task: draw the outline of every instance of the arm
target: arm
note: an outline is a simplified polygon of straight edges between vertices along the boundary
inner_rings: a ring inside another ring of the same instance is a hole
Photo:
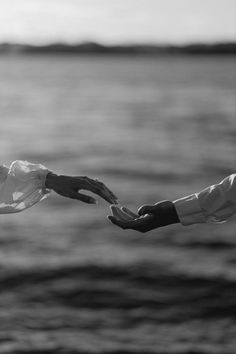
[[[112,204],[116,204],[117,200],[116,196],[101,182],[87,177],[80,177],[62,176],[54,174],[41,164],[32,164],[26,161],[16,161],[11,164],[9,169],[4,166],[0,166],[0,214],[14,213],[22,211],[32,206],[47,197],[51,190],[64,197],[66,197],[79,200],[86,203],[93,204],[97,202],[94,198],[81,193],[78,191],[81,189],[87,190],[96,194]]]
[[[164,201],[157,203],[154,205],[144,205],[138,210],[138,214],[133,213],[126,208],[119,208],[116,206],[112,206],[111,209],[113,215],[108,217],[113,223],[124,229],[133,229],[142,232],[147,232],[153,229],[180,222],[183,225],[189,225],[198,223],[215,222],[223,222],[236,213],[236,173],[226,178],[218,184],[210,186],[198,193],[193,194],[177,200],[173,202],[168,201]]]
[[[232,174],[224,179],[220,183],[210,186],[198,193],[193,194],[177,200],[173,202],[179,216],[180,220],[183,225],[189,225],[198,223],[213,222],[223,222],[236,213],[236,174]]]

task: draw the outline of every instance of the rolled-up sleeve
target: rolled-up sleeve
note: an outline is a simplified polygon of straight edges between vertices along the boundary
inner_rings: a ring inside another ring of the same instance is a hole
[[[5,166],[0,166],[0,214],[16,213],[28,208],[47,197],[47,196],[50,191],[45,187],[45,183],[46,175],[50,172],[47,168],[40,164],[33,164],[26,161],[22,161],[18,160],[13,162],[9,168]]]
[[[215,222],[224,222],[230,217],[236,213],[236,174],[232,174],[224,179],[218,184],[213,185],[199,192],[174,201],[175,207],[181,223],[184,225],[189,225],[198,223]]]

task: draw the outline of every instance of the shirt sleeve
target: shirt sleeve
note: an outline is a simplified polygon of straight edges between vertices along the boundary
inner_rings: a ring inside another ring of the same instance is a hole
[[[174,201],[175,207],[181,223],[184,225],[189,225],[199,223],[214,222],[218,223],[227,221],[227,219],[236,213],[236,174],[232,174],[224,179],[219,184],[213,185],[199,192]]]
[[[26,161],[22,161],[18,160],[13,162],[9,169],[5,166],[0,166],[0,214],[16,213],[28,208],[47,197],[47,196],[50,191],[45,187],[45,183],[46,175],[50,172],[47,168],[42,165],[38,164],[33,164]]]

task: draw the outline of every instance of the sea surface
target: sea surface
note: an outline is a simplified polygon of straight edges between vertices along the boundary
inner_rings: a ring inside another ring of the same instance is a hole
[[[106,219],[110,207],[102,200],[95,207],[51,194],[47,200],[19,214],[0,215],[0,354],[236,354],[236,217],[226,223],[189,226],[174,225],[144,234],[118,229]],[[41,163],[57,173],[89,176],[98,178],[108,185],[118,196],[121,204],[135,210],[144,203],[152,203],[165,199],[172,200],[197,191],[236,172],[236,57],[172,57],[150,58],[145,57],[61,56],[0,56],[0,162],[8,165],[18,159]]]

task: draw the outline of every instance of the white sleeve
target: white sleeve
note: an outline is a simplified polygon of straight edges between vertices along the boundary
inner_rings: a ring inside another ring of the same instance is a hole
[[[219,183],[220,184],[213,185],[199,192],[174,201],[175,207],[181,223],[184,225],[189,225],[198,223],[213,222],[224,222],[230,217],[236,213],[236,174],[232,174]]]
[[[32,206],[38,202],[45,198],[50,191],[45,187],[45,182],[46,176],[50,171],[42,165],[38,164],[33,164],[26,161],[14,161],[11,165],[9,169],[4,166],[0,166],[0,214],[16,213],[21,211]]]

